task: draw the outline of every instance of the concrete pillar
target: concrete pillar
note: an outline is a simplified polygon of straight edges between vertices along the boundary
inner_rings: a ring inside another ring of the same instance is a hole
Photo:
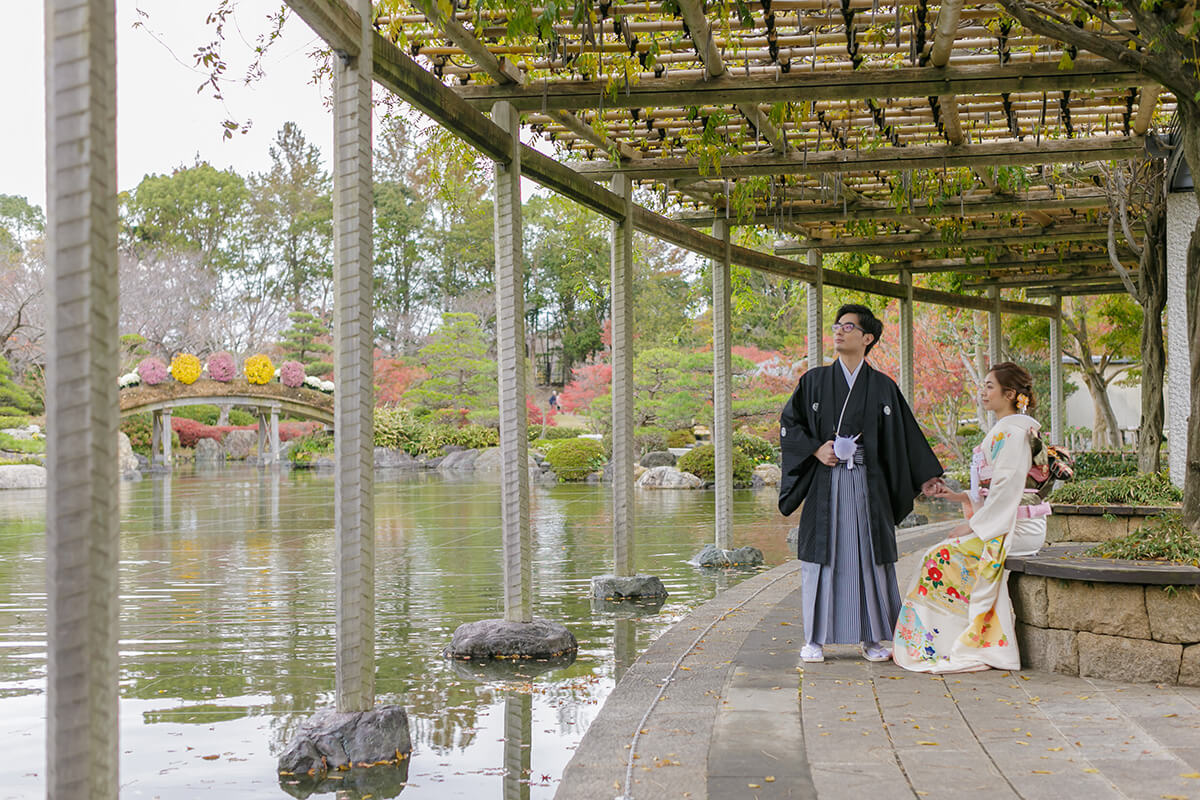
[[[268,450],[267,445],[268,438],[267,425],[267,417],[265,413],[262,409],[258,409],[256,416],[257,418],[257,449],[256,454],[260,465],[266,463]]]
[[[823,365],[823,338],[824,334],[823,311],[823,279],[821,254],[818,250],[810,249],[807,254],[808,264],[816,269],[816,282],[806,284],[807,302],[807,322],[808,366],[809,370]]]
[[[612,178],[612,191],[624,199],[626,218],[612,223],[611,279],[613,468],[612,501],[614,572],[615,576],[633,576],[635,568],[634,547],[634,440],[633,344],[633,238],[631,181],[627,176],[619,174]]]
[[[151,437],[150,460],[152,465],[161,463],[162,416],[160,411],[153,411],[151,422]]]
[[[1060,296],[1052,295],[1052,304],[1055,310],[1055,315],[1050,324],[1050,380],[1051,386],[1050,409],[1051,423],[1050,440],[1052,444],[1063,445],[1065,432],[1064,424],[1065,414],[1065,401],[1063,385],[1062,342],[1062,301]]]
[[[373,207],[371,135],[372,11],[370,0],[356,0],[352,3],[362,19],[361,54],[356,58],[333,56],[334,150],[333,154],[334,306],[335,442],[336,708],[339,712],[366,711],[374,705],[374,526],[373,503],[373,261],[372,245]]]
[[[1182,488],[1186,472],[1188,425],[1190,413],[1191,374],[1186,283],[1187,250],[1197,217],[1196,195],[1190,191],[1185,193],[1172,193],[1167,195],[1167,348],[1165,412],[1169,470],[1172,482]]]
[[[992,301],[992,305],[989,311],[988,329],[989,356],[991,366],[1002,361],[1001,343],[1002,339],[1002,320],[1000,306],[1001,300],[999,286],[992,286],[989,291],[989,297]]]
[[[730,228],[727,220],[719,219],[713,225],[713,235],[724,242],[723,257],[712,264],[713,351],[714,364],[713,379],[714,403],[714,421],[712,429],[715,467],[715,543],[718,548],[730,549],[732,540],[733,462],[732,429],[731,301],[730,270]]]
[[[118,401],[116,142],[115,8],[113,0],[45,0],[45,78],[47,189],[47,325],[45,398],[47,422],[47,679],[46,796],[52,800],[115,800],[118,795],[118,610],[119,508],[117,457]]]
[[[531,536],[529,515],[525,386],[523,274],[520,175],[519,114],[508,102],[500,102],[493,107],[493,121],[512,135],[513,151],[510,164],[495,162],[495,276],[497,307],[497,342],[499,366],[500,431],[502,459],[502,525],[505,619],[511,622],[528,622],[532,619],[531,596]]]
[[[270,412],[270,431],[269,435],[270,447],[270,464],[279,464],[280,460],[279,408],[272,408]]]
[[[992,301],[992,306],[988,313],[988,331],[989,367],[1001,362],[1001,326],[1002,322],[1000,310],[1000,292],[998,286],[993,286],[989,291],[989,296]],[[996,421],[996,417],[994,412],[989,411],[987,416],[989,429]]]
[[[914,405],[914,330],[912,274],[907,270],[901,270],[900,275],[900,284],[907,294],[900,299],[900,322],[899,326],[900,342],[900,386],[902,393],[910,405]]]
[[[168,468],[172,467],[173,459],[172,452],[173,438],[172,415],[170,409],[165,409],[161,415],[161,420],[162,432],[161,430],[162,444],[163,464]]]

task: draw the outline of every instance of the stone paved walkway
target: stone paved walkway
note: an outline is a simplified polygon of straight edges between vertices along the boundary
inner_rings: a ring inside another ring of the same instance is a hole
[[[1045,798],[1055,800],[1126,798],[1200,798],[1200,688],[1115,683],[1040,672],[990,672],[940,677],[907,673],[891,663],[866,663],[852,647],[827,648],[826,663],[801,666],[800,573],[795,561],[746,581],[704,605],[659,638],[624,676],[585,736],[564,775],[555,800],[624,798],[631,740],[640,729],[628,786],[632,800],[667,798],[809,798],[861,800],[900,798]],[[904,586],[923,548],[940,539],[944,525],[902,535],[899,577]],[[669,674],[670,679],[644,723],[643,718]]]

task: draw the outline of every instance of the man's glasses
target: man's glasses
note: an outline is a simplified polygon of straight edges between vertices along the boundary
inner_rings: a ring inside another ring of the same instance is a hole
[[[840,332],[849,333],[855,330],[861,331],[865,333],[865,330],[857,324],[850,322],[844,322],[840,323],[836,322],[832,324],[831,328],[834,333]]]

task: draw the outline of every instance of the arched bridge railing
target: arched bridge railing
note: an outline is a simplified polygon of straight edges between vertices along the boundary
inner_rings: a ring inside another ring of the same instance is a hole
[[[188,385],[172,381],[154,386],[137,386],[120,390],[120,414],[122,418],[141,413],[150,413],[152,417],[152,451],[154,463],[171,464],[171,410],[177,407],[201,405],[248,409],[254,412],[258,419],[258,454],[261,463],[278,463],[280,450],[279,419],[281,415],[316,421],[331,428],[334,422],[333,396],[307,388],[292,388],[276,383],[257,385],[246,382],[222,383],[210,380],[200,380]]]

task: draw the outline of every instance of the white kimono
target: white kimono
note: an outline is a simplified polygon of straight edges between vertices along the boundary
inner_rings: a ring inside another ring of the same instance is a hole
[[[897,623],[894,641],[894,659],[899,665],[914,671],[940,673],[973,671],[990,668],[1019,670],[1020,660],[1014,630],[1014,616],[1007,588],[1007,571],[1003,566],[1008,553],[1030,554],[1040,548],[1045,538],[1045,516],[1050,509],[1033,491],[1027,491],[1027,481],[1032,462],[1030,439],[1040,425],[1029,416],[1014,414],[999,420],[983,440],[972,463],[970,536],[942,541],[925,553],[920,569],[906,595]]]

